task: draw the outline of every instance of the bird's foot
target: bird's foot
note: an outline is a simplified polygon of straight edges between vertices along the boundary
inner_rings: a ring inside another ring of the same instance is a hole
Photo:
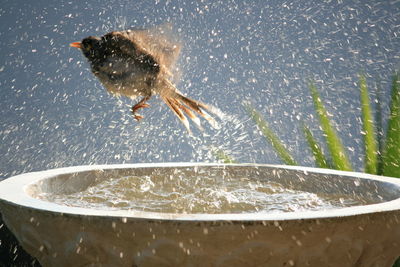
[[[136,114],[134,114],[134,118],[138,121],[139,121],[144,118],[143,117],[143,116]]]
[[[139,101],[139,103],[133,106],[132,109],[132,113],[134,117],[137,121],[140,121],[144,117],[136,113],[138,109],[139,110],[140,109],[149,107],[150,105],[146,103],[140,103]]]

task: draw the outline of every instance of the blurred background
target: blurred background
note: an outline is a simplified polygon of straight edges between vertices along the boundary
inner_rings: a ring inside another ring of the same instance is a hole
[[[366,74],[372,97],[376,86],[381,87],[386,114],[392,74],[400,65],[400,0],[322,1],[305,0],[301,1],[118,1],[43,1],[1,0],[0,14],[0,180],[20,173],[75,165],[152,162],[211,162],[216,160],[213,150],[222,149],[241,162],[281,163],[271,146],[260,133],[243,106],[243,102],[250,102],[263,116],[301,165],[314,166],[311,152],[307,150],[301,126],[304,121],[317,133],[319,128],[308,87],[309,79],[314,80],[334,124],[347,149],[355,170],[362,170],[363,159],[358,80],[359,72]],[[145,118],[139,123],[133,119],[129,109],[136,101],[110,96],[90,71],[87,61],[79,50],[69,47],[69,43],[80,40],[90,35],[102,35],[113,30],[150,27],[170,22],[183,46],[177,66],[181,73],[176,87],[189,97],[214,105],[225,113],[220,130],[206,126],[203,132],[194,129],[194,136],[189,136],[174,114],[157,97],[150,99],[151,108],[140,111]]]
[[[392,75],[400,61],[400,1],[368,1],[231,1],[64,1],[3,1],[0,10],[0,87],[1,91],[0,106],[0,179],[24,172],[75,165],[149,162],[200,161],[215,161],[211,148],[222,148],[241,162],[280,163],[273,150],[261,135],[243,107],[243,101],[250,101],[302,165],[312,165],[311,153],[306,151],[301,125],[304,120],[313,128],[318,128],[307,83],[309,78],[314,80],[357,169],[362,168],[361,128],[357,81],[359,72],[364,72],[368,77],[369,86],[379,82],[384,92],[388,94]],[[208,127],[203,133],[197,130],[191,138],[179,121],[157,97],[150,100],[151,108],[141,112],[146,118],[138,124],[132,117],[129,109],[136,101],[110,96],[89,70],[89,65],[79,50],[69,47],[69,43],[91,35],[100,35],[113,30],[156,26],[165,23],[172,24],[183,47],[178,66],[181,72],[177,87],[188,96],[216,106],[226,114],[219,130]]]

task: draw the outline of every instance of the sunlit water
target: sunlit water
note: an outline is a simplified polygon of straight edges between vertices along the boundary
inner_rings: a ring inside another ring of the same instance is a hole
[[[120,210],[134,210],[173,213],[245,213],[259,212],[263,213],[305,211],[329,209],[365,204],[358,200],[347,195],[331,194],[319,194],[289,189],[278,183],[269,181],[255,181],[248,178],[227,178],[212,176],[204,176],[192,179],[182,179],[173,176],[162,179],[158,176],[125,176],[108,179],[83,191],[70,194],[44,193],[38,196],[42,199],[62,205],[99,209]]]

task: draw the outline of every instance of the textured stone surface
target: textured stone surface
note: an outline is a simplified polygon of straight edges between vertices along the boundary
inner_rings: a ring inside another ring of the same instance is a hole
[[[222,222],[160,221],[154,220],[88,217],[66,215],[61,216],[41,211],[36,211],[2,204],[0,205],[6,221],[25,249],[39,260],[43,266],[380,266],[391,266],[400,253],[400,213],[382,213],[345,217],[343,218],[241,223],[243,222]]]

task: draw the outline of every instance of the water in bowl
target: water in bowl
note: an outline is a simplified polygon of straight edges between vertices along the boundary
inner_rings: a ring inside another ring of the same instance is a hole
[[[359,199],[348,195],[340,194],[318,194],[286,188],[281,184],[273,181],[263,180],[256,180],[244,177],[223,177],[215,175],[203,175],[189,179],[180,174],[160,178],[160,173],[142,176],[135,176],[111,177],[82,191],[69,194],[55,193],[43,193],[37,196],[41,199],[62,205],[97,209],[122,210],[136,210],[154,212],[177,213],[261,213],[307,211],[329,209],[366,204]]]

